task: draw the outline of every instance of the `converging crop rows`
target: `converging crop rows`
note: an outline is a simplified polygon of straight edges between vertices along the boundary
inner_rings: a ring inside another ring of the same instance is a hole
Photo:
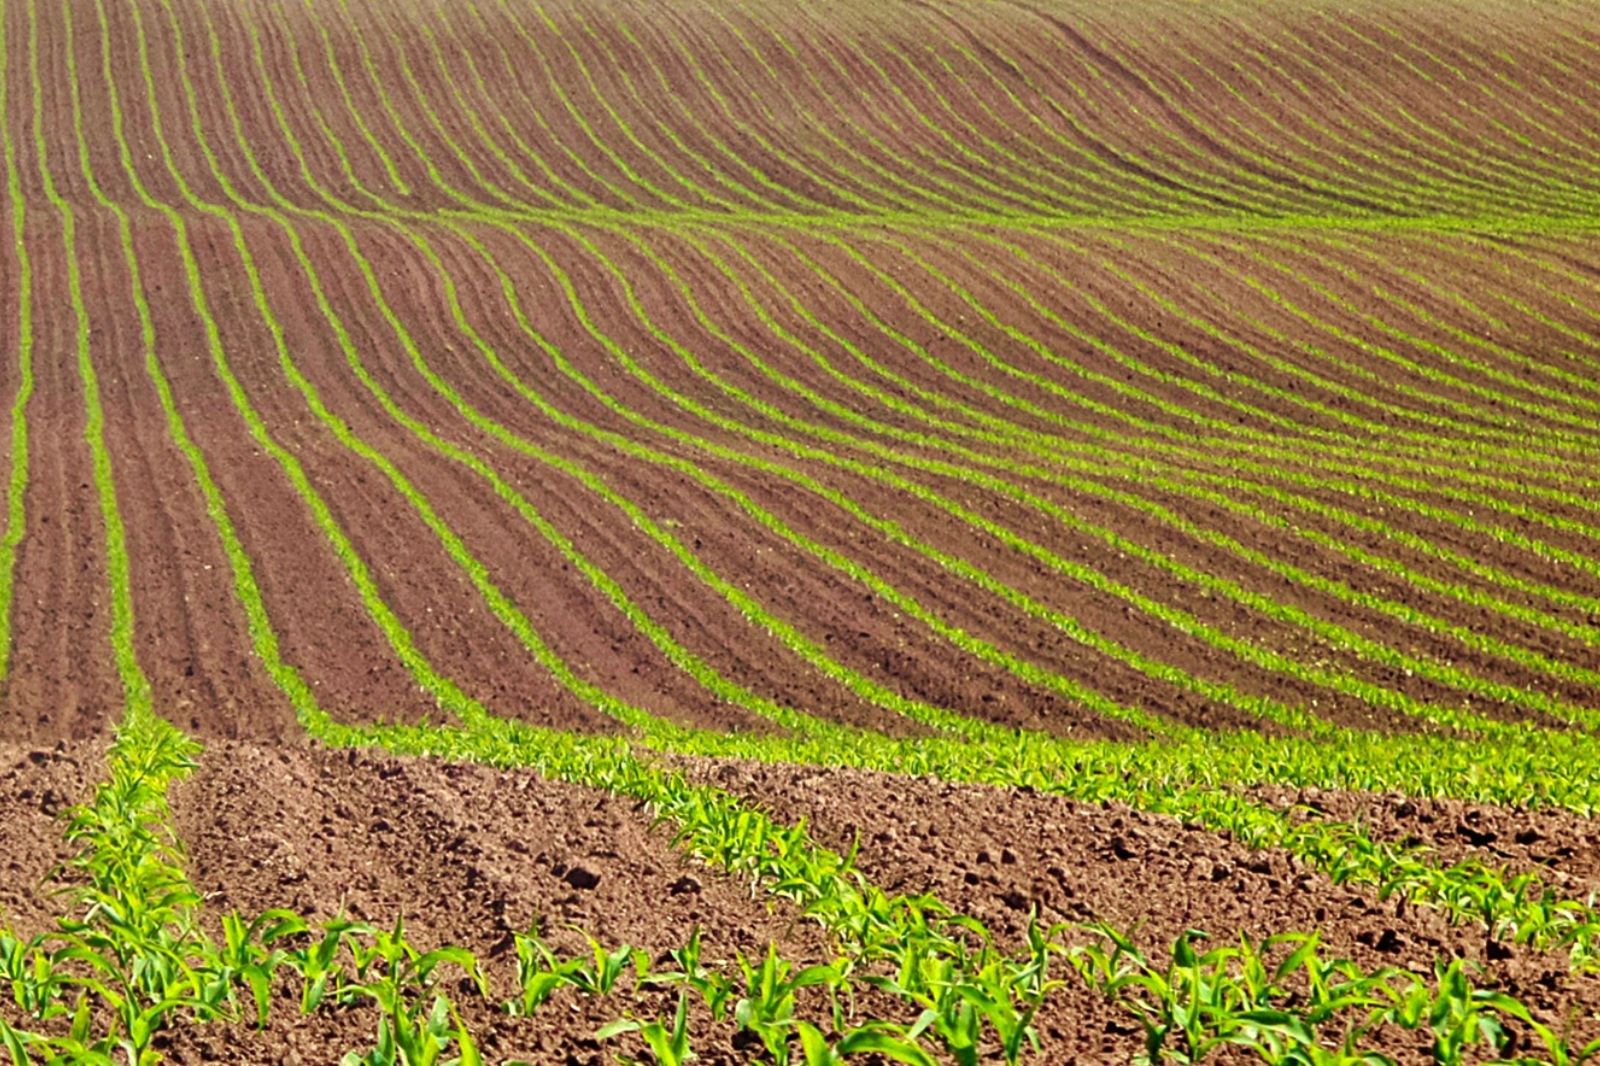
[[[17,0],[0,13],[6,245],[0,261],[5,517],[0,542],[0,760],[9,864],[0,887],[0,1045],[13,1062],[302,1061],[759,1062],[1580,1062],[1600,1051],[1600,747],[1600,154],[1595,33],[1581,5],[1222,3],[694,3]]]

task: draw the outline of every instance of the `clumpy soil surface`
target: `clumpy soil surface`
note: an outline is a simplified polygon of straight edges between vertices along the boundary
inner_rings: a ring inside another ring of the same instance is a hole
[[[1410,797],[1400,793],[1368,793],[1260,786],[1249,790],[1253,798],[1280,808],[1298,809],[1310,816],[1359,822],[1373,838],[1429,848],[1438,862],[1477,862],[1522,872],[1532,872],[1570,898],[1583,898],[1600,889],[1600,822],[1560,808],[1518,810],[1442,798]]]
[[[588,950],[590,935],[606,947],[632,944],[658,963],[700,930],[705,964],[738,973],[737,957],[755,959],[774,943],[784,958],[800,967],[836,957],[826,935],[791,908],[757,896],[750,886],[678,855],[667,833],[633,802],[521,772],[297,745],[208,744],[195,775],[174,787],[171,799],[176,828],[187,850],[188,872],[212,923],[231,911],[248,916],[286,906],[317,922],[342,916],[389,928],[398,917],[419,950],[455,943],[481,959],[491,984],[491,1001],[485,1004],[454,978],[446,982],[489,1061],[598,1064],[619,1051],[639,1051],[624,1037],[603,1046],[595,1030],[624,1014],[668,1017],[676,1000],[667,989],[599,998],[560,992],[531,1019],[513,1019],[496,1007],[517,990],[513,934],[535,930],[563,957]],[[49,876],[69,854],[59,813],[91,793],[93,775],[104,768],[101,746],[63,744],[54,749],[10,750],[0,782],[7,804],[5,905],[19,931],[44,932],[60,909],[62,885]],[[325,1009],[308,1018],[298,1012],[298,989],[280,981],[269,1026],[178,1026],[161,1037],[161,1048],[172,1062],[327,1063],[347,1050],[371,1047],[378,1018],[371,1008]],[[1041,1030],[1052,1047],[1095,1051],[1083,1061],[1117,1061],[1136,1049],[1130,1031],[1087,988],[1065,987]],[[760,1048],[697,1008],[692,1019],[699,1062],[732,1064],[760,1061]],[[915,1012],[870,992],[857,1000],[858,1017],[911,1021]],[[802,995],[798,1013],[827,1030],[830,1010],[821,995]]]
[[[0,743],[0,924],[9,924],[18,935],[26,937],[48,929],[60,908],[54,878],[73,851],[63,837],[65,813],[75,804],[89,799],[95,783],[104,773],[103,744],[59,744],[47,747],[23,747]]]
[[[1130,931],[1148,958],[1159,962],[1184,930],[1202,930],[1217,944],[1262,938],[1288,930],[1320,931],[1323,957],[1351,959],[1367,971],[1395,965],[1430,974],[1437,959],[1463,958],[1483,967],[1480,983],[1515,994],[1558,1032],[1576,1017],[1579,1031],[1600,1036],[1600,1020],[1591,1009],[1600,999],[1600,975],[1573,975],[1565,955],[1487,944],[1481,930],[1450,925],[1439,912],[1384,899],[1363,888],[1335,885],[1279,849],[1253,851],[1225,836],[1117,805],[1088,805],[1027,790],[1005,790],[857,771],[708,760],[683,760],[692,779],[722,787],[789,822],[805,817],[817,842],[843,851],[859,836],[861,872],[890,892],[931,893],[961,913],[973,915],[1011,944],[1020,943],[1033,910],[1046,922],[1103,923]],[[1040,1016],[1040,1031],[1064,1057],[1085,1038],[1077,1005],[1070,996],[1049,1004]],[[1415,1035],[1393,1032],[1382,1050],[1406,1061],[1428,1061],[1425,1048]]]
[[[534,929],[564,957],[588,949],[586,934],[610,948],[629,943],[657,960],[701,929],[706,963],[735,964],[736,955],[758,956],[771,941],[800,964],[826,960],[826,946],[815,926],[799,923],[796,914],[753,901],[746,887],[678,856],[667,835],[631,802],[519,772],[310,748],[267,748],[230,743],[210,748],[199,772],[178,790],[173,809],[189,851],[191,876],[213,912],[286,906],[319,920],[344,915],[386,927],[403,917],[408,936],[423,950],[449,943],[469,948],[485,963],[496,1000],[511,998],[517,983],[513,934]],[[475,1004],[468,1015],[491,1062],[516,1056],[536,1062],[592,1061],[600,1054],[593,1031],[625,1012],[669,1013],[673,1000],[665,994],[595,1001],[568,991],[529,1020],[509,1020]],[[331,1049],[360,1047],[375,1033],[375,1013],[361,1009],[302,1021],[288,1000],[277,1023],[263,1034],[188,1032],[177,1037],[187,1054],[227,1048],[226,1062],[324,1061]],[[705,1061],[720,1061],[709,1046]]]
[[[737,968],[737,956],[758,957],[774,942],[786,958],[803,966],[831,958],[819,929],[783,908],[755,901],[747,886],[683,858],[633,803],[526,774],[414,759],[390,759],[303,745],[265,747],[219,741],[207,747],[196,774],[173,788],[175,826],[187,850],[189,874],[212,924],[233,910],[250,917],[269,908],[290,908],[316,922],[344,916],[387,928],[403,918],[408,939],[422,951],[452,943],[470,949],[485,966],[496,1006],[516,993],[515,933],[535,930],[562,958],[587,950],[590,935],[609,949],[628,943],[658,963],[700,929],[705,964]],[[104,774],[103,744],[62,744],[49,748],[0,747],[0,916],[21,936],[46,932],[70,909],[64,812],[91,798],[95,780]],[[359,1008],[299,1016],[298,988],[278,987],[271,1024],[264,1032],[241,1026],[179,1026],[161,1038],[169,1062],[332,1063],[345,1051],[370,1047],[376,1033],[376,1011]],[[560,993],[531,1020],[513,1019],[474,998],[453,977],[445,983],[490,1062],[513,1058],[552,1063],[603,1061],[595,1030],[626,1013],[669,1016],[676,999],[670,990],[598,999]],[[749,1056],[733,1045],[733,1027],[696,1015],[702,1062],[748,1062]],[[823,1003],[805,1003],[806,1016],[824,1021]],[[609,1050],[640,1050],[621,1038]]]
[[[173,789],[172,811],[209,918],[289,906],[317,922],[344,916],[387,928],[399,917],[418,948],[460,944],[482,960],[493,991],[485,1003],[453,976],[446,981],[489,1061],[597,1064],[638,1049],[629,1036],[603,1044],[595,1031],[616,1017],[668,1017],[675,1001],[669,989],[596,998],[562,991],[530,1019],[511,1018],[497,1007],[517,989],[513,934],[536,929],[564,957],[587,949],[589,935],[608,948],[630,943],[658,962],[699,928],[707,964],[731,967],[773,945],[796,966],[833,958],[827,937],[789,907],[754,897],[748,886],[677,854],[666,832],[630,801],[520,772],[291,744],[216,741],[207,746],[196,774]],[[1571,975],[1564,956],[1487,945],[1480,931],[1449,925],[1438,913],[1329,883],[1280,851],[1250,851],[1223,836],[1122,807],[1079,804],[1059,797],[843,770],[683,759],[689,778],[725,789],[789,823],[805,818],[817,843],[843,851],[860,838],[859,870],[890,893],[932,894],[958,912],[978,918],[1009,948],[1020,948],[1031,911],[1047,923],[1105,923],[1131,932],[1148,957],[1159,961],[1185,929],[1204,930],[1218,944],[1290,930],[1320,930],[1324,957],[1348,957],[1366,970],[1395,965],[1429,973],[1436,959],[1464,958],[1483,968],[1480,983],[1515,994],[1558,1030],[1573,1018],[1577,1034],[1598,1035],[1583,1013],[1600,1000],[1600,978]],[[63,905],[50,875],[71,852],[61,838],[61,810],[89,796],[104,756],[97,744],[0,751],[5,912],[21,932],[43,932]],[[327,1009],[301,1017],[296,987],[278,987],[270,1026],[178,1026],[161,1037],[172,1062],[319,1063],[372,1044],[378,1018],[371,1008]],[[1128,1062],[1144,1041],[1136,1023],[1092,992],[1063,966],[1065,982],[1037,1017],[1046,1062]],[[759,1062],[759,1051],[697,1008],[692,1020],[700,1062]],[[1425,1043],[1416,1034],[1384,1031],[1379,1047],[1404,1062],[1427,1062]],[[862,1016],[912,1020],[897,1002],[870,997],[857,1004]],[[827,1004],[802,997],[801,1013],[827,1028]],[[1092,933],[1072,929],[1068,940],[1087,943]],[[1331,811],[1341,809],[1343,796],[1323,797]]]

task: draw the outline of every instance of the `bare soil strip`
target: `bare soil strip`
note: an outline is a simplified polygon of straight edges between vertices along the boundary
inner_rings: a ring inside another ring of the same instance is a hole
[[[238,604],[227,560],[186,461],[168,435],[156,391],[140,359],[131,358],[108,365],[100,372],[107,411],[107,444],[118,461],[119,498],[127,525],[133,594],[141,609],[135,635],[139,659],[149,677],[155,700],[173,722],[186,730],[196,730],[217,711],[235,735],[280,738],[299,732],[291,709],[267,677],[251,649],[246,620]],[[143,348],[130,293],[119,300],[115,287],[129,281],[115,225],[102,218],[103,225],[84,234],[84,246],[99,253],[84,265],[86,289],[100,297],[96,304],[112,311],[97,331],[132,356]],[[146,290],[156,321],[155,352],[180,349],[192,334],[192,321],[173,314],[176,302]]]
[[[1559,1027],[1600,994],[1600,976],[1571,974],[1566,958],[1497,945],[1488,951],[1481,932],[1448,925],[1437,912],[1378,899],[1368,890],[1332,884],[1279,851],[1253,851],[1207,831],[1115,805],[1091,806],[1026,791],[988,789],[859,771],[686,760],[693,777],[743,796],[785,821],[804,817],[819,843],[841,849],[860,837],[862,872],[890,891],[931,892],[962,912],[976,916],[998,935],[1022,939],[1031,908],[1050,921],[1105,921],[1120,929],[1130,928],[1153,959],[1186,929],[1202,929],[1221,944],[1244,935],[1259,939],[1285,929],[1318,929],[1327,956],[1351,958],[1367,970],[1393,964],[1428,971],[1436,958],[1464,957],[1484,964],[1486,981],[1524,999],[1542,1021]],[[1427,1048],[1395,1045],[1384,1049],[1406,1061],[1427,1062]]]
[[[736,955],[757,956],[772,942],[797,965],[829,960],[816,926],[751,900],[742,885],[686,862],[631,804],[590,790],[548,782],[528,773],[303,748],[219,742],[205,752],[199,772],[173,796],[177,826],[188,847],[190,877],[214,914],[289,906],[319,920],[342,916],[389,926],[402,917],[412,942],[430,947],[450,943],[468,947],[486,963],[497,997],[510,998],[516,983],[512,935],[534,929],[564,957],[588,949],[585,933],[611,948],[630,943],[656,958],[702,929],[706,965],[735,965]],[[275,1003],[275,1024],[263,1035],[241,1029],[193,1027],[176,1036],[173,1058],[224,1056],[231,1062],[321,1061],[334,1051],[370,1045],[377,1019],[365,1010],[301,1021],[295,1001]],[[569,994],[558,996],[530,1020],[511,1019],[472,1004],[469,1016],[491,1061],[517,1056],[536,1061],[588,1061],[599,1050],[592,1033],[631,1004]],[[710,1063],[749,1061],[703,1040]],[[665,993],[649,1002],[670,1012]],[[700,1033],[716,1032],[703,1018]]]
[[[31,467],[25,503],[29,526],[17,556],[13,606],[13,648],[0,735],[21,741],[81,738],[101,731],[118,709],[120,696],[108,642],[109,611],[98,509],[94,504],[91,467],[83,436],[83,405],[73,359],[74,340],[58,221],[46,213],[29,230],[36,306],[62,309],[61,313],[37,316],[34,324],[36,392],[29,410]]]
[[[0,826],[0,922],[8,924],[23,938],[48,930],[60,909],[52,879],[73,851],[63,838],[63,816],[72,805],[86,801],[103,768],[103,746],[97,742],[71,743],[60,741],[48,746],[29,747],[8,742],[0,743],[0,808],[6,812]]]
[[[1534,871],[1568,898],[1585,898],[1600,887],[1600,830],[1595,821],[1554,809],[1515,810],[1438,798],[1307,789],[1292,791],[1264,786],[1250,790],[1253,797],[1287,808],[1306,808],[1317,817],[1358,822],[1376,839],[1426,845],[1444,863],[1475,861],[1519,871]]]

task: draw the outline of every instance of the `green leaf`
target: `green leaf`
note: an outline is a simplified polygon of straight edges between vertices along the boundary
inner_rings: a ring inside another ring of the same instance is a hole
[[[1193,940],[1203,938],[1206,934],[1193,930],[1188,930],[1179,936],[1174,943],[1173,956],[1177,965],[1184,968],[1194,968],[1198,963],[1198,958],[1193,946]]]
[[[812,1024],[801,1021],[796,1027],[800,1040],[805,1066],[833,1066],[838,1061],[838,1057],[828,1043],[824,1034]]]
[[[458,1044],[460,1053],[457,1061],[457,1066],[483,1066],[482,1056],[468,1028],[463,1022],[458,1012],[452,1006],[451,1010],[456,1026],[456,1040]]]
[[[32,1060],[23,1042],[22,1035],[8,1024],[4,1018],[0,1018],[0,1046],[4,1047],[10,1058],[10,1066],[33,1066]]]
[[[623,1018],[609,1022],[596,1031],[593,1039],[600,1040],[607,1040],[626,1033],[637,1032],[641,1027],[641,1023],[631,1018]]]
[[[790,988],[797,989],[830,983],[837,978],[838,972],[837,967],[831,964],[818,964],[805,968],[788,983]]]
[[[908,1066],[938,1066],[937,1060],[916,1043],[875,1028],[863,1027],[846,1034],[834,1048],[840,1055],[867,1054],[877,1054]]]

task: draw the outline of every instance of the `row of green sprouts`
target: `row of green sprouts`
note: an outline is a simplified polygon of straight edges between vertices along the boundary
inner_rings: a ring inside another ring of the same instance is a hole
[[[594,1033],[619,1059],[665,1066],[694,1060],[694,1043],[720,1032],[761,1063],[819,1066],[855,1058],[913,1064],[1042,1061],[1039,1017],[1070,991],[1125,1021],[1130,1062],[1197,1063],[1226,1048],[1245,1049],[1267,1064],[1392,1063],[1395,1047],[1423,1047],[1432,1062],[1514,1061],[1558,1066],[1600,1059],[1600,1039],[1581,1043],[1582,1017],[1552,1024],[1454,958],[1426,974],[1326,957],[1314,932],[1212,944],[1202,932],[1186,932],[1160,954],[1147,954],[1133,935],[1107,926],[1029,921],[1023,944],[1005,946],[980,922],[928,896],[890,895],[856,868],[856,851],[841,855],[813,843],[803,825],[782,825],[730,796],[639,760],[625,743],[572,738],[544,750],[544,770],[644,801],[683,852],[818,923],[828,933],[829,958],[803,966],[776,946],[729,960],[708,959],[699,932],[660,955],[591,940],[578,954],[563,954],[533,930],[517,936],[514,988],[494,988],[481,960],[463,947],[414,944],[400,919],[390,927],[340,918],[318,921],[284,909],[210,916],[187,878],[167,807],[166,788],[194,767],[198,746],[154,713],[130,713],[109,753],[109,777],[69,819],[71,909],[51,931],[28,938],[0,934],[0,981],[11,1000],[0,1016],[0,1045],[13,1066],[61,1063],[154,1064],[176,1030],[201,1023],[270,1025],[275,1001],[291,1004],[301,1015],[366,1008],[377,1016],[371,1042],[344,1055],[344,1066],[470,1064],[485,1061],[473,1028],[538,1015],[563,996],[617,1004],[614,1019]],[[366,731],[363,741],[401,748],[462,744],[463,730]],[[342,727],[332,739],[355,743],[363,732]]]

